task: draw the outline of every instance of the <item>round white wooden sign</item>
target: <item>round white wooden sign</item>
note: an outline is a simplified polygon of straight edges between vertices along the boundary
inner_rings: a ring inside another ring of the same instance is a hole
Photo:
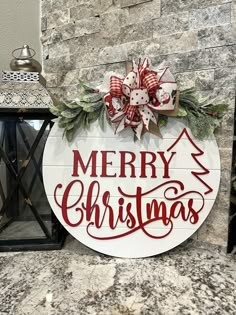
[[[217,195],[220,179],[220,164],[219,151],[214,137],[201,141],[195,139],[188,128],[181,122],[176,119],[169,118],[168,125],[162,129],[163,140],[147,133],[143,136],[141,141],[133,141],[133,132],[127,128],[119,135],[115,135],[109,124],[103,132],[95,122],[89,130],[80,131],[74,142],[70,144],[62,137],[63,131],[55,124],[48,138],[44,152],[43,165],[43,174],[45,190],[52,209],[63,226],[78,240],[89,247],[104,254],[121,257],[145,257],[155,255],[169,250],[183,242],[195,232],[205,220],[213,205]]]

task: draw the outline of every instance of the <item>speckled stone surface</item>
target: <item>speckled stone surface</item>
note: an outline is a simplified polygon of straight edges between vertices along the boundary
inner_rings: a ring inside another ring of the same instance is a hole
[[[69,236],[63,250],[59,251],[43,252],[0,253],[0,314],[23,315],[70,315],[74,314],[87,315],[196,315],[225,315],[236,314],[236,256],[226,255],[223,249],[211,246],[206,247],[194,241],[190,241],[170,252],[155,257],[143,259],[121,259],[100,255],[86,248]]]

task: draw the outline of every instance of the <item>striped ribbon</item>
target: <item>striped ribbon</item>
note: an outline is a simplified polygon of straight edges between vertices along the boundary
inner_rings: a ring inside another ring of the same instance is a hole
[[[123,93],[122,92],[122,86],[124,79],[119,78],[115,76],[111,76],[110,81],[110,94],[114,97],[121,97]]]
[[[135,106],[127,105],[124,107],[124,111],[127,115],[127,119],[131,122],[132,122],[137,109]]]
[[[155,72],[151,72],[151,71],[147,73],[144,77],[142,81],[144,86],[147,88],[148,92],[150,92],[156,90],[159,86],[159,82]]]

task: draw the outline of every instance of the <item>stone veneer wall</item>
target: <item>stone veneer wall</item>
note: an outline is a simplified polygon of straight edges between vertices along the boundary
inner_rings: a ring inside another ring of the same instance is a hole
[[[150,56],[153,66],[158,65],[161,61],[166,60],[177,79],[181,88],[194,87],[201,92],[202,97],[219,101],[223,100],[229,104],[229,113],[225,116],[222,126],[216,135],[217,141],[220,148],[222,167],[222,174],[219,195],[208,219],[194,236],[198,240],[225,246],[227,242],[229,209],[230,180],[234,114],[236,63],[236,0],[106,0],[42,0],[42,19],[41,26],[42,30],[43,60],[44,71],[49,90],[55,95],[72,99],[78,97],[78,82],[80,78],[90,81],[98,81],[102,79],[105,71],[114,70],[125,74],[127,61],[140,56]]]

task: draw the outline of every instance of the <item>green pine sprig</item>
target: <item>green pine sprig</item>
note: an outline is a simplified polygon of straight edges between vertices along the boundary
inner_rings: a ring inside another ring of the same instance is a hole
[[[227,110],[228,106],[225,104],[209,104],[204,102],[200,103],[196,97],[195,98],[195,93],[194,89],[188,89],[180,92],[179,101],[179,111],[177,117],[182,117],[186,120],[189,127],[196,138],[201,139],[205,138],[213,134],[215,130],[220,124],[222,118]]]

